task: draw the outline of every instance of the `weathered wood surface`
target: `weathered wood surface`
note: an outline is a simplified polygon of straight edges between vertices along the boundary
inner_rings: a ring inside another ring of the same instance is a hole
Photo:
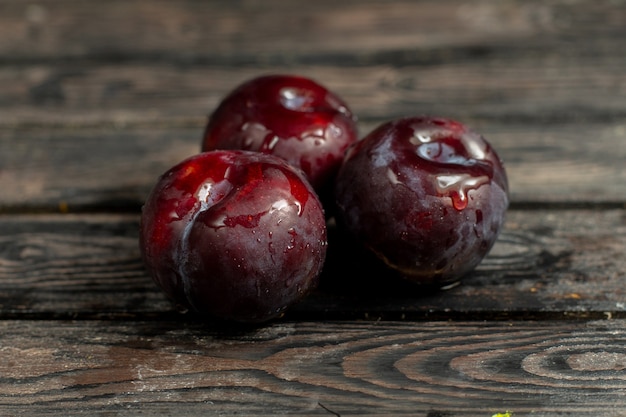
[[[110,64],[43,63],[36,65],[5,65],[0,72],[0,109],[0,126],[33,126],[64,123],[72,126],[153,124],[201,123],[204,117],[230,89],[237,84],[262,73],[275,72],[297,73],[313,77],[342,95],[362,120],[375,120],[417,113],[438,113],[466,119],[525,121],[531,119],[538,124],[567,121],[601,121],[622,120],[625,114],[620,93],[625,87],[624,73],[626,58],[620,53],[614,57],[533,55],[523,55],[452,58],[443,62],[394,65],[394,59],[372,66],[335,67],[331,62],[288,65],[278,64],[236,68],[205,65],[181,66],[148,63]]]
[[[92,129],[46,128],[0,130],[0,187],[3,191],[0,195],[0,211],[16,212],[32,210],[59,211],[59,207],[75,211],[116,209],[137,211],[159,175],[184,158],[199,152],[202,128],[199,124],[185,127],[164,127],[127,128],[112,126]],[[588,203],[613,207],[624,207],[626,202],[626,139],[626,121],[611,123],[519,124],[481,123],[476,128],[488,138],[504,159],[509,177],[513,204]],[[363,131],[369,131],[375,124],[363,124]]]
[[[217,333],[203,325],[177,322],[27,321],[0,321],[1,340],[11,339],[11,344],[0,346],[0,406],[6,415],[67,415],[86,414],[96,416],[123,415],[388,415],[489,417],[498,412],[512,411],[514,416],[623,416],[626,406],[624,370],[626,366],[626,324],[622,320],[591,322],[511,322],[507,323],[445,322],[412,323],[304,322],[283,323],[245,332]]]
[[[363,119],[380,119],[422,111],[495,120],[622,120],[625,58],[620,52],[624,47],[626,12],[621,1],[488,1],[381,1],[256,2],[245,1],[223,2],[111,1],[95,5],[71,0],[30,2],[7,0],[0,3],[0,125],[13,125],[165,122],[180,119],[199,122],[220,97],[236,84],[261,72],[288,71],[314,76],[343,94]]]
[[[94,6],[71,1],[29,3],[6,1],[0,5],[0,158],[0,210],[53,209],[60,205],[76,209],[128,205],[137,209],[157,175],[182,158],[198,151],[203,122],[220,98],[235,85],[260,73],[286,71],[312,76],[339,92],[360,116],[362,135],[384,120],[415,113],[439,114],[464,120],[491,140],[508,164],[513,202],[588,202],[618,204],[626,200],[625,132],[626,55],[619,53],[626,45],[626,9],[621,2],[479,2],[469,5],[464,2],[367,2],[282,4],[245,2],[108,2]]]
[[[1,0],[0,5],[0,416],[128,415],[411,415],[427,417],[488,417],[509,410],[517,416],[625,416],[626,263],[626,4],[623,0],[385,1],[167,1],[115,0],[97,3],[71,0]],[[362,136],[382,121],[409,114],[428,113],[457,118],[485,134],[505,160],[510,180],[512,203],[505,229],[491,254],[461,285],[443,292],[427,292],[410,288],[345,248],[336,232],[321,287],[279,321],[254,329],[232,328],[177,311],[154,286],[142,267],[136,240],[140,206],[157,176],[176,162],[197,152],[205,118],[223,95],[243,80],[268,72],[288,72],[311,76],[339,93],[359,116]]]
[[[469,319],[539,318],[567,316],[581,318],[609,318],[626,317],[626,295],[623,283],[626,278],[626,212],[622,210],[577,210],[510,210],[504,231],[492,251],[479,267],[458,286],[446,291],[426,291],[403,284],[386,270],[364,261],[362,256],[345,246],[341,235],[332,232],[329,237],[329,256],[320,288],[290,313],[290,318],[321,319],[368,319],[462,318]],[[137,215],[86,214],[82,215],[5,215],[0,218],[0,317],[86,318],[91,317],[166,317],[177,314],[175,308],[162,296],[143,269],[139,253]]]
[[[148,3],[138,0],[115,0],[94,5],[74,0],[44,0],[31,4],[16,0],[4,0],[2,4],[0,21],[3,35],[0,45],[0,54],[5,62],[29,62],[45,58],[52,61],[83,58],[114,60],[156,59],[166,52],[162,60],[175,63],[177,58],[204,58],[214,64],[258,63],[277,54],[308,59],[322,55],[338,65],[343,63],[334,53],[356,56],[363,52],[385,58],[385,52],[401,49],[452,46],[499,47],[509,50],[513,47],[528,49],[529,40],[539,49],[552,49],[556,46],[564,46],[564,52],[606,54],[606,50],[587,50],[570,40],[573,36],[588,40],[587,45],[605,45],[610,41],[618,43],[622,40],[614,36],[626,17],[623,3],[618,0],[580,1],[557,0],[549,2],[533,1],[523,2],[508,0],[500,2],[481,0],[470,3],[461,0],[423,1],[399,0],[392,2],[350,0],[339,3],[329,0],[315,2],[297,1],[286,4],[280,0],[256,1],[191,1],[171,2],[159,0]]]

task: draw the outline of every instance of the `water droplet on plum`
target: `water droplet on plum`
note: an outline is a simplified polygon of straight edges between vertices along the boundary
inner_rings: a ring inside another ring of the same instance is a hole
[[[293,87],[288,87],[280,89],[279,94],[280,103],[286,108],[290,110],[297,111],[306,111],[310,109],[310,104],[313,100],[309,92],[306,90]]]

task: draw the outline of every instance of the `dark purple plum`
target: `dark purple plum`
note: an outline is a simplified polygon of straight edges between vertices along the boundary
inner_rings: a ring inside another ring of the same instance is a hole
[[[249,150],[276,155],[302,170],[320,196],[331,194],[335,176],[348,146],[358,139],[356,118],[342,99],[337,95],[315,81],[306,77],[290,75],[267,75],[252,79],[240,85],[224,98],[209,118],[203,137],[202,150],[231,149]]]
[[[162,175],[146,200],[141,216],[140,245],[143,259],[149,273],[160,288],[179,305],[223,319],[244,322],[262,322],[279,316],[290,306],[300,300],[316,286],[326,256],[327,242],[325,215],[318,197],[302,173],[278,157],[255,152],[226,150],[201,153],[178,164]]]
[[[383,124],[349,149],[336,181],[335,193],[338,223],[356,240],[404,278],[417,283],[438,286],[448,285],[459,280],[478,265],[493,246],[502,228],[508,206],[508,183],[504,166],[492,146],[479,134],[452,120],[424,116],[403,118]]]

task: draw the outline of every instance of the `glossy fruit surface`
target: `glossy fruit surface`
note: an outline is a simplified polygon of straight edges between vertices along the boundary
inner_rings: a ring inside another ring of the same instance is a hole
[[[286,160],[303,171],[315,189],[321,194],[331,187],[347,147],[357,140],[356,118],[342,99],[315,81],[304,77],[288,75],[268,75],[252,79],[242,84],[225,97],[210,117],[204,133],[202,151],[221,149],[241,149],[273,154]]]
[[[494,244],[503,224],[508,203],[508,182],[502,162],[490,144],[481,136],[455,121],[429,117],[410,117],[389,122],[380,126],[347,151],[345,161],[337,177],[335,192],[338,209],[338,221],[358,241],[405,278],[418,283],[442,286],[458,280],[478,265]]]
[[[325,216],[320,202],[310,185],[299,171],[277,157],[254,152],[238,151],[214,151],[199,154],[180,163],[162,175],[146,201],[142,211],[140,245],[144,262],[150,275],[169,297],[182,306],[225,319],[246,322],[260,322],[276,317],[315,287],[325,259],[327,242]]]

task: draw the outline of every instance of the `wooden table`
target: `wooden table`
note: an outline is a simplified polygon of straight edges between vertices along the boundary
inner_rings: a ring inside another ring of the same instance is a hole
[[[553,416],[626,416],[626,2],[621,0],[335,1],[161,1],[115,0],[103,2],[1,0],[0,5],[0,416],[226,415],[405,415],[430,417]],[[324,285],[282,319],[254,329],[231,329],[176,311],[147,276],[140,261],[137,238],[140,207],[157,176],[178,161],[198,152],[205,118],[230,88],[256,75],[278,72],[297,73],[315,78],[341,95],[359,116],[361,133],[395,117],[424,113],[456,118],[484,134],[504,158],[510,178],[512,202],[505,229],[490,255],[461,285],[447,291],[426,293],[392,282],[383,273],[371,279],[350,266],[328,268]]]

